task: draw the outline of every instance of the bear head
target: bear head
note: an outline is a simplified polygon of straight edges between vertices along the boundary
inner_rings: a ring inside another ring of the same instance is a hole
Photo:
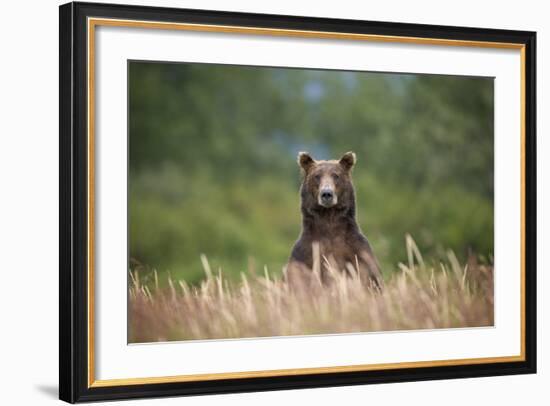
[[[353,208],[355,203],[354,190],[351,177],[351,172],[356,162],[356,155],[352,152],[348,152],[341,157],[340,160],[315,160],[308,152],[300,152],[298,155],[298,163],[302,170],[303,178],[301,187],[302,207],[308,211],[324,210],[338,208]]]

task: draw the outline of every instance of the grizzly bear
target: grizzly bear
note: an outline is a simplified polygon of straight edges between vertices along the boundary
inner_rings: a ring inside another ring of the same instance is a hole
[[[291,285],[310,283],[316,259],[321,281],[329,281],[327,262],[331,265],[331,269],[336,269],[340,272],[358,272],[360,279],[368,285],[378,289],[382,288],[382,279],[380,269],[367,238],[363,235],[356,220],[356,211],[355,194],[351,173],[357,159],[353,152],[348,152],[339,160],[314,160],[307,152],[299,152],[298,161],[302,174],[302,181],[300,189],[302,222],[302,231],[292,250],[286,269],[286,275]]]

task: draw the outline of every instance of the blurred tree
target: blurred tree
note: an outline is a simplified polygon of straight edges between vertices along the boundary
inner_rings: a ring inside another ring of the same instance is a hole
[[[215,265],[231,275],[245,269],[252,258],[259,267],[267,264],[272,271],[281,268],[300,229],[299,196],[299,174],[295,159],[298,151],[307,150],[320,159],[334,158],[351,149],[359,155],[354,180],[357,190],[359,219],[387,272],[405,257],[403,240],[406,233],[411,233],[424,251],[437,259],[448,247],[463,256],[471,249],[485,255],[493,252],[493,80],[489,78],[331,71],[195,64],[131,62],[129,66],[129,168],[130,256],[139,262],[193,282],[202,276],[199,254],[205,253]]]

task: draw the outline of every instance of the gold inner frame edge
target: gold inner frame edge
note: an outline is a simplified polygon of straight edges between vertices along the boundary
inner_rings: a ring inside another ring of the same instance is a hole
[[[525,361],[525,179],[525,79],[525,44],[514,43],[462,40],[334,32],[220,25],[177,23],[101,18],[87,18],[87,36],[88,126],[88,268],[87,272],[88,298],[88,388],[134,385],[251,378],[287,376],[385,370],[401,368],[418,368],[513,362]],[[192,374],[185,375],[95,380],[95,343],[94,330],[95,322],[94,309],[95,305],[94,252],[94,233],[95,149],[95,26],[103,26],[175,30],[271,36],[368,41],[441,46],[452,46],[520,50],[520,72],[521,98],[520,102],[521,172],[521,253],[520,288],[520,333],[521,349],[519,355],[510,356],[424,361],[303,368]]]

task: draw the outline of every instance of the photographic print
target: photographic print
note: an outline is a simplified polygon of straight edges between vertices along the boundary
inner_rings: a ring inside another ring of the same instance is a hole
[[[493,277],[494,269],[494,78],[488,77],[331,70],[128,60],[128,343],[378,332],[382,331],[487,327],[494,325]]]

